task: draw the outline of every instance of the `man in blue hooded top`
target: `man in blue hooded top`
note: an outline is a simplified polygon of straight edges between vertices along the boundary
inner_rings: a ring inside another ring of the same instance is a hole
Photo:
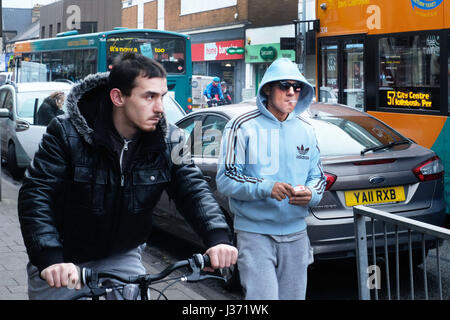
[[[308,207],[316,205],[320,202],[326,185],[326,179],[323,173],[318,145],[313,127],[301,115],[309,106],[313,97],[313,88],[300,73],[296,65],[286,58],[282,58],[273,62],[266,72],[258,89],[257,102],[257,109],[229,121],[224,132],[221,153],[216,181],[218,190],[229,197],[230,208],[234,215],[234,225],[239,250],[238,265],[242,285],[247,299],[305,299],[308,266],[312,261],[312,251],[307,233],[305,218],[308,214]]]
[[[220,82],[220,78],[218,77],[214,77],[212,83],[208,84],[203,93],[208,100],[209,101],[215,98],[216,94],[217,95],[219,100],[224,100],[224,96],[221,87]]]

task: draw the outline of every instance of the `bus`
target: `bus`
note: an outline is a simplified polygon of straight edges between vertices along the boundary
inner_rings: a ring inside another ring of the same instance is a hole
[[[445,182],[446,212],[450,213],[450,123],[448,116],[450,111],[450,1],[435,0],[315,0],[316,17],[321,24],[316,36],[317,44],[317,61],[316,86],[332,89],[339,102],[367,112],[393,127],[407,137],[422,145],[435,151],[442,160],[445,168]],[[328,100],[319,91],[316,98],[320,101]]]
[[[190,37],[179,33],[158,30],[117,28],[114,30],[88,34],[80,34],[76,31],[71,31],[59,34],[53,38],[17,42],[14,47],[14,70],[16,82],[55,81],[77,82],[90,74],[108,71],[113,60],[117,55],[129,52],[138,53],[156,60],[162,64],[168,73],[167,80],[169,90],[174,92],[175,99],[183,108],[187,112],[191,111],[192,93],[191,85],[192,77],[191,48]]]

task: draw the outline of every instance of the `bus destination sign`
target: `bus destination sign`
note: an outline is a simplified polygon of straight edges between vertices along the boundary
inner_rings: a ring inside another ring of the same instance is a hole
[[[423,88],[419,90],[415,88],[392,88],[389,90],[380,90],[380,106],[384,107],[400,109],[428,110],[432,110],[439,111],[439,92],[432,92],[436,90],[432,88]]]

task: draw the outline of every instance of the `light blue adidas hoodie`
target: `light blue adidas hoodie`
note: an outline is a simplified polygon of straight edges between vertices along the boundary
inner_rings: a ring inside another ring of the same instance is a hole
[[[290,205],[288,197],[281,201],[271,198],[271,192],[275,182],[284,182],[293,185],[305,185],[312,191],[312,198],[308,206],[317,205],[321,200],[325,187],[326,179],[323,173],[314,128],[299,115],[308,108],[313,98],[313,88],[299,72],[297,66],[288,59],[282,58],[273,62],[266,72],[258,89],[257,102],[258,109],[242,115],[228,122],[223,135],[220,159],[216,179],[218,191],[229,197],[230,210],[234,213],[234,229],[238,230],[273,235],[286,235],[306,229],[305,218],[308,214],[308,207]],[[265,84],[277,80],[296,80],[304,83],[295,110],[281,123],[266,107],[266,97],[260,93]]]

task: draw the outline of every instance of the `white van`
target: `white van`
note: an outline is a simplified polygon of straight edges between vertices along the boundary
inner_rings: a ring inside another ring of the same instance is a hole
[[[207,85],[212,82],[214,77],[208,76],[197,75],[193,75],[192,78],[192,95],[193,103],[192,101],[193,108],[202,108],[206,106],[207,102],[203,94],[203,92],[206,88]]]

